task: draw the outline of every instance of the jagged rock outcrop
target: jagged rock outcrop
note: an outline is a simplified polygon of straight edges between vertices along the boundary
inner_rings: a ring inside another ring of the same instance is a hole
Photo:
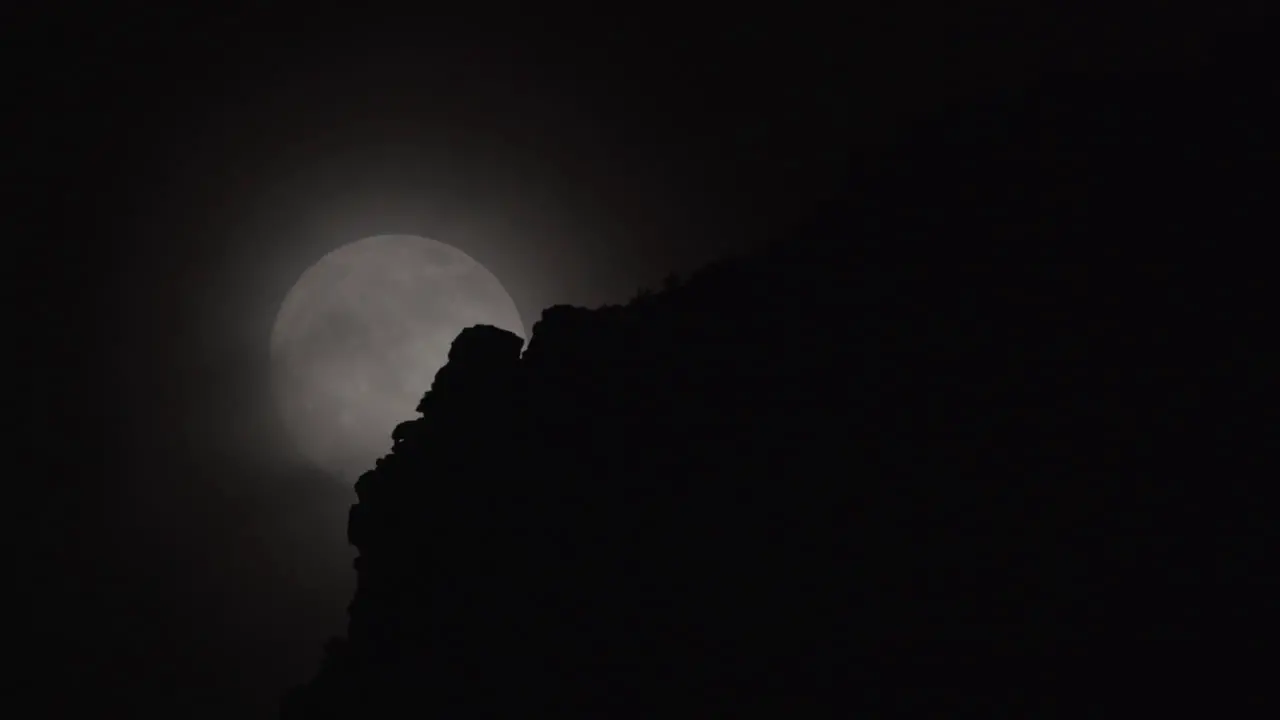
[[[841,205],[799,239],[711,267],[621,307],[547,309],[521,355],[519,338],[490,327],[461,334],[414,420],[395,428],[393,451],[358,481],[348,532],[361,554],[348,636],[331,644],[323,671],[286,703],[286,718],[387,717],[418,713],[625,716],[843,704],[909,687],[916,710],[947,696],[1063,698],[1046,687],[1099,670],[1098,659],[1173,657],[1188,600],[1175,589],[1190,574],[1216,572],[1214,533],[1242,531],[1207,512],[1211,497],[1186,478],[1214,474],[1197,420],[1228,415],[1214,400],[1220,370],[1254,362],[1227,324],[1251,324],[1257,277],[1235,267],[1229,280],[1192,265],[1036,263],[1028,243],[1108,243],[1113,254],[1157,205],[1182,214],[1180,232],[1254,233],[1275,219],[1245,178],[1208,172],[1230,157],[1247,166],[1267,147],[1261,138],[1187,122],[1217,154],[1186,145],[1176,128],[1149,133],[1123,106],[1124,93],[1102,93],[1102,101],[1072,111],[1112,114],[1102,146],[1077,138],[1069,155],[1080,162],[1041,174],[1010,149],[1006,173],[991,173],[959,200],[923,181],[897,179]],[[945,250],[946,262],[887,263],[883,248],[896,240],[915,250],[930,233],[966,242],[983,261]],[[917,147],[915,174],[944,165],[933,177],[967,183],[964,143]],[[1134,202],[1136,164],[1108,160],[1122,133],[1139,144],[1152,194]],[[1164,107],[1143,98],[1148,113],[1185,107],[1185,83]],[[1023,138],[1027,157],[1054,158]],[[1209,78],[1200,90],[1240,86]],[[1053,147],[1073,142],[1067,123]],[[1062,188],[1087,183],[1079,197]]]
[[[518,338],[485,328],[466,330],[423,404],[423,418],[400,426],[393,452],[360,479],[349,525],[359,579],[347,638],[332,647],[327,668],[294,700],[292,717],[389,716],[402,711],[536,712],[569,707],[613,715],[673,702],[687,708],[783,702],[797,694],[829,701],[888,667],[906,677],[972,661],[1022,684],[1019,672],[1081,652],[1090,633],[1106,632],[1096,613],[1138,580],[1169,570],[1159,555],[1135,553],[1126,524],[1143,519],[1142,503],[1168,501],[1135,472],[1169,435],[1137,429],[1155,413],[1129,417],[1117,391],[1142,404],[1159,396],[1135,382],[1158,348],[1114,360],[1054,344],[1000,349],[1012,330],[965,303],[924,309],[908,290],[949,282],[946,274],[900,272],[893,283],[867,283],[848,289],[848,325],[791,322],[794,297],[763,300],[749,320],[734,320],[725,297],[690,283],[681,294],[603,310],[555,309],[543,316],[523,357],[515,357]],[[755,278],[746,270],[719,276],[718,287]],[[952,277],[957,299],[972,277]]]

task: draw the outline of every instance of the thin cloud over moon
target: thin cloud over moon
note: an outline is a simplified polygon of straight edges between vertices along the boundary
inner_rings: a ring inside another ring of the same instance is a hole
[[[355,242],[331,252],[302,274],[279,308],[270,343],[275,394],[287,429],[300,453],[312,464],[350,481],[388,449],[393,426],[416,415],[415,407],[446,360],[451,342],[465,327],[486,323],[525,336],[521,315],[497,278],[470,256],[444,243],[410,235],[382,235]]]

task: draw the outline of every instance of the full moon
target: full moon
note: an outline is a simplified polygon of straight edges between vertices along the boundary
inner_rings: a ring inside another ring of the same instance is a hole
[[[415,407],[446,360],[451,343],[462,329],[481,323],[526,335],[516,306],[496,277],[470,256],[446,244],[412,235],[384,235],[363,239],[331,251],[303,273],[286,296],[275,319],[270,346],[274,390],[284,424],[301,454],[313,465],[350,482],[390,450],[392,430],[398,423],[416,417]]]

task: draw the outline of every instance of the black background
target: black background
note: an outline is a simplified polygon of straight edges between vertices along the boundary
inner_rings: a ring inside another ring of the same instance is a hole
[[[462,248],[500,277],[530,327],[545,305],[623,302],[639,287],[784,232],[834,188],[851,162],[910,139],[908,128],[984,91],[1034,84],[1046,70],[1154,66],[1212,51],[1215,41],[1257,23],[1269,3],[1220,3],[1181,12],[1150,1],[1103,14],[992,0],[984,3],[869,3],[818,16],[801,10],[697,10],[513,15],[494,7],[467,21],[438,12],[376,14],[364,8],[196,11],[164,4],[7,18],[10,201],[14,355],[26,369],[9,377],[21,462],[15,474],[19,597],[32,609],[11,620],[36,640],[27,663],[37,689],[58,678],[42,707],[53,715],[65,704],[86,704],[99,712],[266,717],[284,689],[312,672],[325,636],[340,632],[353,581],[343,528],[351,491],[327,485],[296,461],[279,434],[266,386],[266,341],[276,307],[302,269],[339,244],[386,231],[425,234]]]

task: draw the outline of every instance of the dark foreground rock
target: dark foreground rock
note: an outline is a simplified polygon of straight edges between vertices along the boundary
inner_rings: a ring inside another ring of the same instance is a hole
[[[1245,255],[1221,251],[1276,234],[1272,86],[1246,61],[1230,58],[1175,78],[1071,81],[923,137],[888,175],[870,172],[825,215],[762,254],[723,262],[622,307],[547,309],[522,354],[519,338],[485,326],[464,331],[419,409],[423,417],[396,428],[394,450],[359,480],[348,533],[360,552],[348,636],[332,640],[321,672],[284,703],[288,719],[530,715],[609,717],[776,710],[780,716],[873,706],[937,717],[961,705],[1007,715],[1011,708],[1086,706],[1155,677],[1161,691],[1211,658],[1244,658],[1253,650],[1244,619],[1272,581],[1258,573],[1261,524],[1238,448],[1254,435],[1249,382],[1265,372],[1257,345],[1269,274]]]

